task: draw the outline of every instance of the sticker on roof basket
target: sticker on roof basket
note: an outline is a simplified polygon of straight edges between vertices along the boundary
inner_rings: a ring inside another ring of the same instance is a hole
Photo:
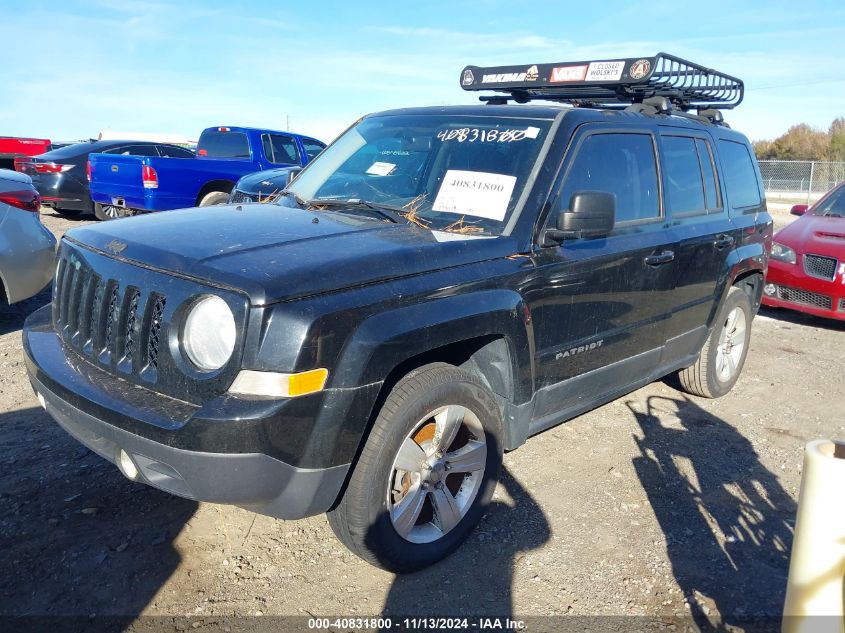
[[[504,220],[517,177],[492,173],[457,170],[447,170],[433,205],[432,210],[479,217],[500,221]]]
[[[558,83],[578,81],[583,81],[586,75],[588,67],[587,65],[578,65],[574,66],[553,67],[551,72],[549,81],[552,83]]]
[[[586,81],[616,81],[620,80],[625,65],[625,61],[611,61],[607,62],[591,62],[587,72]]]

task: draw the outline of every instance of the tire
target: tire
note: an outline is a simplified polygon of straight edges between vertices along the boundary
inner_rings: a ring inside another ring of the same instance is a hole
[[[218,191],[213,191],[204,195],[201,199],[198,206],[202,207],[225,204],[228,202],[229,194],[230,193]]]
[[[103,205],[99,203],[94,203],[94,214],[97,219],[101,221],[108,221],[134,215],[133,210],[113,205]]]
[[[502,459],[502,422],[498,407],[492,395],[474,375],[447,364],[437,363],[425,366],[403,378],[391,391],[379,413],[339,504],[328,515],[329,523],[337,537],[354,553],[371,564],[391,572],[404,573],[422,569],[448,556],[466,539],[482,516],[495,490]],[[453,467],[460,460],[465,471]],[[437,450],[444,445],[448,447],[441,455]]]
[[[747,354],[750,340],[753,311],[749,297],[744,291],[732,286],[722,307],[713,329],[703,347],[695,364],[679,372],[678,376],[683,389],[691,394],[708,398],[718,398],[729,392],[740,376]]]

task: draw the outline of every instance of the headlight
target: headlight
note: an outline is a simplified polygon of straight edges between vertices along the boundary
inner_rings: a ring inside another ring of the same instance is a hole
[[[191,308],[185,319],[182,340],[182,348],[192,363],[202,370],[213,371],[221,368],[227,363],[233,353],[236,337],[236,327],[234,317],[226,302],[221,297],[208,295],[202,298]]]
[[[792,264],[795,264],[797,260],[795,251],[787,246],[774,242],[772,248],[771,257],[776,260]]]

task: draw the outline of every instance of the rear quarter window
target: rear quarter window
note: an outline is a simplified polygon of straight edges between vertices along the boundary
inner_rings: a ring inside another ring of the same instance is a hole
[[[762,201],[756,174],[751,156],[746,145],[738,142],[720,139],[718,144],[724,175],[724,184],[730,205],[734,208],[740,208],[758,206]]]
[[[200,137],[197,148],[197,155],[218,158],[228,158],[249,159],[251,155],[250,152],[249,142],[246,134],[241,132],[222,132],[216,130],[205,132]]]

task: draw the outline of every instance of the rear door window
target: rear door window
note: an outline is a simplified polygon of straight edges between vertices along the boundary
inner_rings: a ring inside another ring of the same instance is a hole
[[[303,147],[309,161],[313,160],[325,147],[325,145],[316,141],[314,141],[303,139],[302,142]]]
[[[721,196],[719,194],[718,184],[715,169],[712,152],[709,142],[699,138],[696,140],[699,162],[701,166],[704,180],[705,190],[705,200],[708,210],[718,210],[722,208]]]
[[[696,146],[695,139],[691,137],[671,136],[662,136],[663,158],[662,164],[664,172],[668,207],[674,213],[682,214],[706,211],[704,183]]]
[[[275,164],[298,164],[300,161],[298,148],[293,138],[285,135],[269,134],[262,134],[262,141],[265,155],[269,161]]]
[[[164,157],[185,158],[192,158],[195,156],[193,152],[186,148],[169,145],[159,145],[157,148],[160,156]]]
[[[119,152],[115,152],[123,155],[144,156],[153,156],[157,157],[159,155],[154,145],[129,145],[123,147]]]
[[[756,174],[751,156],[745,144],[727,140],[719,139],[718,145],[722,163],[728,200],[732,208],[754,207],[760,205],[762,200]]]
[[[197,150],[197,155],[213,158],[224,158],[247,159],[251,158],[249,143],[246,133],[240,132],[222,132],[218,130],[203,132],[199,140]]]
[[[572,195],[579,191],[598,191],[612,193],[616,198],[616,223],[649,220],[661,217],[654,137],[648,133],[595,133],[586,137],[581,144],[566,176],[559,201],[560,207],[568,207]]]

